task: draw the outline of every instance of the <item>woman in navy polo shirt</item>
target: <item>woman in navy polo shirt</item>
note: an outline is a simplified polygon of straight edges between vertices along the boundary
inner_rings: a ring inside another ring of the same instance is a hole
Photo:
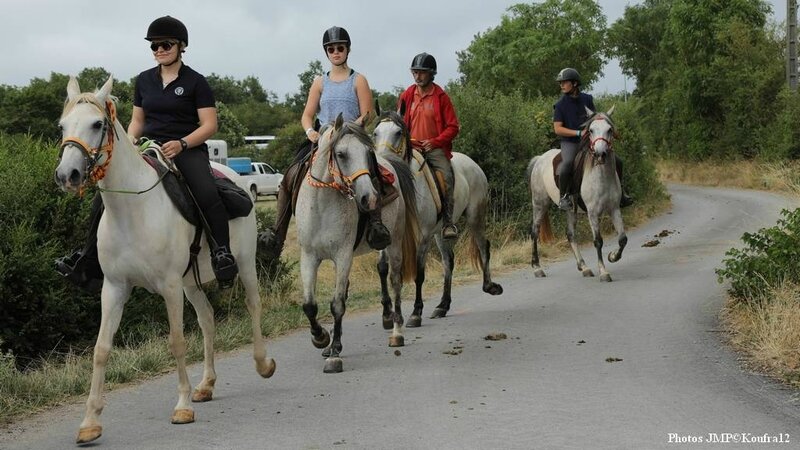
[[[184,23],[168,15],[155,20],[150,24],[145,39],[151,42],[150,47],[158,66],[140,73],[136,80],[133,113],[127,134],[136,139],[144,136],[162,143],[161,150],[166,157],[172,160],[181,172],[205,217],[212,233],[212,266],[220,286],[224,288],[232,286],[238,269],[230,248],[229,240],[228,216],[217,190],[209,165],[208,147],[205,143],[217,130],[217,117],[214,97],[206,78],[183,63],[182,54],[188,44],[188,33]]]
[[[212,266],[221,288],[231,287],[239,270],[229,247],[228,215],[217,191],[209,165],[208,149],[205,143],[217,130],[217,119],[214,96],[204,76],[183,64],[181,56],[188,44],[188,31],[182,22],[170,16],[163,16],[150,23],[145,39],[151,42],[150,46],[158,66],[140,73],[136,81],[132,119],[127,131],[133,140],[143,136],[161,142],[163,154],[174,162],[182,174],[208,222],[212,236]],[[96,232],[103,209],[100,197],[96,196],[92,209],[87,245],[71,255],[56,260],[56,270],[78,285],[92,291],[98,290],[104,277],[97,258]]]

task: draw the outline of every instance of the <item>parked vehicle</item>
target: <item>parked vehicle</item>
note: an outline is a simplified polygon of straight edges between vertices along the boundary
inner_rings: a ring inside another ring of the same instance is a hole
[[[227,165],[242,176],[246,181],[248,189],[254,199],[257,199],[259,195],[273,195],[277,196],[278,187],[283,178],[282,174],[267,163],[261,162],[253,162],[249,157],[231,157],[227,159]]]
[[[207,140],[206,142],[208,149],[209,157],[210,161],[216,162],[220,164],[227,165],[228,157],[228,146],[226,141],[222,140]]]

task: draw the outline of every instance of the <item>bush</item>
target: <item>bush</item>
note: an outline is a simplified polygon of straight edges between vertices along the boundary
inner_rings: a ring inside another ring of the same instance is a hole
[[[745,302],[769,297],[767,293],[771,287],[778,286],[785,281],[796,283],[800,282],[800,267],[797,263],[800,258],[800,208],[793,211],[784,210],[780,213],[785,217],[780,219],[774,227],[762,229],[755,233],[745,233],[742,238],[745,245],[743,249],[732,248],[726,252],[726,257],[723,261],[724,267],[716,270],[719,281],[729,280],[731,284],[730,293],[736,300]]]
[[[800,93],[791,91],[785,86],[779,94],[775,107],[776,117],[765,127],[765,131],[761,134],[763,138],[763,144],[760,154],[764,159],[778,161],[786,159],[800,159],[800,112]]]

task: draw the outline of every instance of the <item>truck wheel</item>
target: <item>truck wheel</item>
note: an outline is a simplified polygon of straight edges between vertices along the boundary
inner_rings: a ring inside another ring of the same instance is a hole
[[[254,185],[250,187],[250,192],[252,197],[254,201],[256,201],[258,200],[258,196],[257,187]]]

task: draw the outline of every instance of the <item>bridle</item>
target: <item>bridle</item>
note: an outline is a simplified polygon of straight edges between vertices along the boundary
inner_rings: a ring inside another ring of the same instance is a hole
[[[401,139],[401,143],[398,145],[393,145],[388,139],[376,144],[376,146],[381,145],[385,146],[388,149],[402,158],[407,150],[405,145],[406,143],[405,139]],[[389,118],[385,118],[380,121],[380,123],[388,122],[395,123]]]
[[[328,146],[329,150],[329,159],[327,165],[327,173],[333,177],[331,181],[327,182],[317,178],[311,173],[310,167],[306,177],[309,185],[318,188],[328,188],[336,190],[350,201],[354,198],[354,192],[353,185],[358,178],[364,175],[370,175],[369,169],[360,169],[349,175],[346,175],[342,173],[338,160],[335,155],[334,147],[340,137],[340,133],[332,137]],[[310,164],[312,168],[319,152],[319,149],[313,153]]]
[[[89,174],[88,181],[94,184],[105,177],[107,168],[110,163],[112,156],[115,138],[117,138],[113,125],[116,120],[116,109],[114,103],[110,100],[105,101],[105,109],[96,103],[84,98],[77,101],[76,104],[87,103],[97,107],[104,115],[100,136],[97,145],[93,147],[78,137],[72,136],[64,137],[61,142],[59,154],[59,160],[62,156],[65,148],[70,145],[79,148],[84,155],[86,163],[86,169]],[[99,163],[104,154],[106,157],[102,163]]]
[[[591,133],[586,136],[589,137],[589,144],[588,149],[593,158],[595,157],[595,146],[597,142],[605,142],[610,153],[613,149],[613,137],[609,140],[602,136],[591,138]],[[605,121],[605,118],[599,117],[592,121]],[[589,130],[590,126],[587,126],[586,129]]]

